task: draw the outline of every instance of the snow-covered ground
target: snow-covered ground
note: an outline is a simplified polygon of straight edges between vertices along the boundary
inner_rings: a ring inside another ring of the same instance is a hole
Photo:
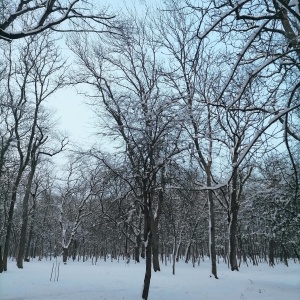
[[[136,265],[133,261],[127,266],[123,260],[119,262],[107,260],[107,262],[100,260],[93,266],[91,260],[86,262],[68,261],[68,265],[63,265],[59,259],[60,264],[58,281],[53,281],[58,274],[53,267],[54,260],[32,261],[24,264],[24,269],[17,269],[15,262],[10,261],[7,272],[0,274],[0,300],[7,300],[43,300],[52,299],[77,300],[81,299],[86,300],[100,299],[113,300],[120,300],[125,299],[130,300],[141,299],[141,294],[144,275],[144,262]],[[242,265],[239,272],[231,272],[224,263],[218,264],[219,281],[209,277],[209,261],[201,261],[200,266],[192,267],[191,263],[187,264],[180,262],[176,265],[176,276],[172,275],[172,269],[171,264],[161,266],[162,271],[152,274],[149,299],[169,300],[202,300],[234,299],[260,300],[300,300],[300,264],[290,261],[289,268],[280,263],[273,268],[264,263],[257,266],[250,266]],[[50,280],[52,271],[52,281]]]

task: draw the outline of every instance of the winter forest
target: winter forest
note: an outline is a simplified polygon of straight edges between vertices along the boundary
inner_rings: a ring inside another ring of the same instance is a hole
[[[3,0],[0,4],[0,261],[1,281],[12,268],[26,269],[33,260],[60,259],[62,268],[71,261],[126,260],[144,265],[144,277],[140,279],[142,300],[151,297],[151,281],[166,262],[172,266],[172,273],[176,276],[176,265],[182,261],[193,267],[208,258],[210,280],[218,279],[219,262],[238,274],[239,269],[266,263],[274,273],[277,266],[300,262],[300,6],[298,0],[177,0],[126,2],[121,5],[81,0]],[[47,104],[56,93],[67,88],[76,90],[93,114],[94,142],[83,141],[80,146],[70,140],[67,134],[58,128],[56,114]]]

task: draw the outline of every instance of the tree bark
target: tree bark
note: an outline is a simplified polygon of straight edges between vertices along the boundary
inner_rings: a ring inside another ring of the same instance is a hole
[[[152,245],[151,218],[151,199],[148,194],[145,188],[143,194],[144,204],[144,240],[145,248],[146,268],[144,280],[144,285],[142,295],[142,299],[147,300],[149,292],[151,277],[152,254]]]
[[[284,244],[282,242],[281,244],[282,252],[284,264],[288,267],[288,254]]]
[[[293,249],[296,257],[297,257],[297,258],[300,263],[300,257],[298,253],[296,247],[295,249],[295,245],[293,245]],[[1,253],[1,252],[0,251],[0,253]]]
[[[158,227],[154,219],[152,218],[151,217],[151,222],[152,244],[153,265],[153,268],[155,272],[158,271],[160,271],[159,256],[159,238]]]
[[[216,258],[215,239],[215,225],[214,208],[214,204],[211,190],[208,191],[208,195],[209,201],[208,200],[209,212],[209,248],[211,263],[211,274],[217,279],[218,279],[217,272]]]
[[[17,267],[19,268],[23,268],[23,263],[25,248],[28,219],[28,215],[29,199],[34,175],[35,171],[35,165],[33,165],[31,169],[26,187],[25,195],[23,199],[22,223],[22,224],[20,236],[19,248],[17,260]]]
[[[3,271],[3,264],[2,251],[2,247],[0,244],[0,273],[4,272]]]
[[[151,234],[150,232],[148,238],[147,242],[147,246],[145,247],[146,251],[145,250],[146,258],[146,270],[144,280],[144,286],[142,294],[142,299],[143,299],[147,300],[148,298],[150,285],[151,277],[151,271],[152,249],[151,245],[152,239]]]
[[[33,230],[35,217],[36,201],[35,195],[33,195],[33,203],[31,220],[30,225],[29,234],[27,244],[25,255],[25,261],[28,261],[28,263],[30,259],[29,258],[30,248],[33,235]]]
[[[77,252],[78,245],[77,244],[77,240],[73,240],[73,250],[72,257],[73,261],[75,261]],[[96,256],[96,254],[93,255]]]
[[[271,239],[269,242],[269,266],[273,267],[275,266],[274,257],[275,243],[274,239]]]
[[[6,233],[5,243],[4,247],[3,260],[3,270],[6,271],[7,271],[7,264],[9,251],[9,247],[11,235],[12,225],[14,212],[14,208],[16,200],[16,195],[17,193],[16,188],[17,190],[16,184],[12,194],[12,196],[10,206],[8,214],[8,219]]]
[[[68,248],[67,247],[63,247],[63,263],[66,264],[67,263],[68,255]]]
[[[215,224],[214,207],[213,194],[212,190],[208,190],[207,193],[208,199],[209,219],[209,250],[211,262],[211,275],[212,275],[217,279],[218,279],[217,274],[216,255],[215,236]],[[210,187],[211,183],[210,166],[208,166],[208,170],[206,171],[207,175],[207,186]]]
[[[38,261],[41,261],[44,256],[44,237],[42,234],[40,242],[40,248]]]
[[[145,247],[144,243],[142,243],[141,256],[141,258],[145,259],[146,256],[145,251]]]
[[[172,259],[172,274],[175,275],[175,269],[176,259],[177,239],[175,233],[174,236],[173,248]]]
[[[231,269],[233,271],[238,271],[237,252],[237,228],[238,204],[237,189],[238,181],[237,183],[238,177],[238,168],[234,168],[232,180],[232,187],[230,203],[230,213],[229,234],[229,245],[230,249],[229,253],[229,257]]]
[[[162,210],[162,208],[164,200],[164,193],[166,181],[165,178],[165,168],[164,166],[161,170],[161,189],[159,190],[158,197],[158,201],[156,214],[155,218],[153,215],[151,210],[150,214],[151,212],[151,217],[152,223],[151,221],[152,241],[153,263],[153,268],[155,272],[160,271],[159,256],[159,233],[158,228],[159,220]]]
[[[191,242],[191,240],[190,240],[186,248],[185,253],[185,263],[188,263],[190,254]]]
[[[139,252],[141,241],[141,237],[139,233],[136,237],[136,244],[134,249],[135,261],[139,263],[140,262],[139,255],[140,253]]]

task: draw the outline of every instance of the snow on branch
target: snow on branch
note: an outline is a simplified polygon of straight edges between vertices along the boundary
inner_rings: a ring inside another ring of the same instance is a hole
[[[256,38],[267,24],[270,20],[267,20],[261,24],[251,35],[249,38],[248,42],[247,42],[239,55],[233,68],[225,83],[223,88],[219,96],[219,99],[221,99],[227,88],[229,84],[233,78],[235,73],[247,51]],[[272,57],[270,61],[268,59],[256,72],[256,73],[272,62],[274,58]],[[247,84],[253,76],[252,74],[245,82],[243,87],[241,89],[241,93],[243,93]],[[240,97],[239,95],[238,98]]]
[[[244,5],[246,3],[250,1],[248,0],[244,0],[235,4],[233,8],[227,11],[220,16],[217,21],[208,28],[200,35],[198,36],[200,39],[204,39],[207,35],[215,29],[217,25],[223,21],[223,20],[234,12],[240,7]]]
[[[112,15],[106,15],[105,12],[95,13],[88,10],[87,5],[89,5],[89,1],[75,0],[70,2],[67,6],[63,6],[58,0],[51,0],[38,3],[36,2],[32,7],[32,1],[21,0],[15,11],[8,16],[5,20],[0,23],[0,39],[10,41],[38,34],[48,29],[65,32],[76,31],[93,31],[98,32],[109,31],[113,29],[117,29],[117,26],[112,25],[111,20],[116,16]],[[79,28],[73,29],[69,28],[64,30],[62,29],[56,28],[56,26],[63,23],[67,20],[71,20],[72,19],[89,20],[95,23],[104,26],[105,30],[97,30],[99,29],[90,25],[90,30],[83,28]],[[16,28],[18,21],[25,16],[37,21],[32,25],[19,31],[12,31],[12,28]],[[79,7],[75,7],[80,1],[86,6],[85,8]],[[42,11],[41,15],[37,18],[37,14]]]
[[[299,104],[292,107],[288,107],[278,112],[271,118],[267,124],[260,129],[256,131],[252,139],[249,143],[247,147],[243,150],[238,160],[235,164],[234,166],[237,167],[241,165],[245,158],[257,141],[262,134],[273,124],[277,121],[281,119],[283,116],[296,109],[300,107],[300,104]],[[198,188],[191,189],[190,191],[198,191],[213,190],[217,190],[228,185],[233,175],[234,174],[230,173],[227,178],[223,181],[214,185],[210,186],[204,186],[204,185]],[[170,186],[170,185],[165,188],[168,189],[182,189],[182,187],[176,186]]]

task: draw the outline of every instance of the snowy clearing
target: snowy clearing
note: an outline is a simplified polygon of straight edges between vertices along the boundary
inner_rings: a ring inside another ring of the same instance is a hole
[[[15,261],[10,261],[7,272],[0,274],[0,300],[25,300],[70,299],[75,300],[84,299],[88,300],[99,299],[115,300],[120,299],[126,299],[130,300],[141,299],[141,294],[144,276],[144,262],[137,264],[131,262],[128,266],[123,260],[117,261],[98,261],[96,265],[92,265],[92,261],[80,262],[69,260],[67,265],[62,264],[62,260],[58,258],[59,266],[59,276],[58,281],[53,281],[55,274],[55,267],[52,274],[52,282],[50,279],[53,266],[55,260],[32,261],[24,264],[24,269],[17,269]],[[218,264],[219,281],[209,277],[209,261],[200,261],[200,266],[192,267],[191,263],[187,264],[180,262],[176,265],[176,276],[172,275],[172,265],[161,265],[162,272],[152,273],[149,299],[165,300],[169,299],[208,300],[224,299],[265,300],[300,300],[300,264],[290,261],[290,267],[280,264],[272,268],[262,263],[257,266],[250,266],[242,265],[239,272],[231,272],[224,263]]]

